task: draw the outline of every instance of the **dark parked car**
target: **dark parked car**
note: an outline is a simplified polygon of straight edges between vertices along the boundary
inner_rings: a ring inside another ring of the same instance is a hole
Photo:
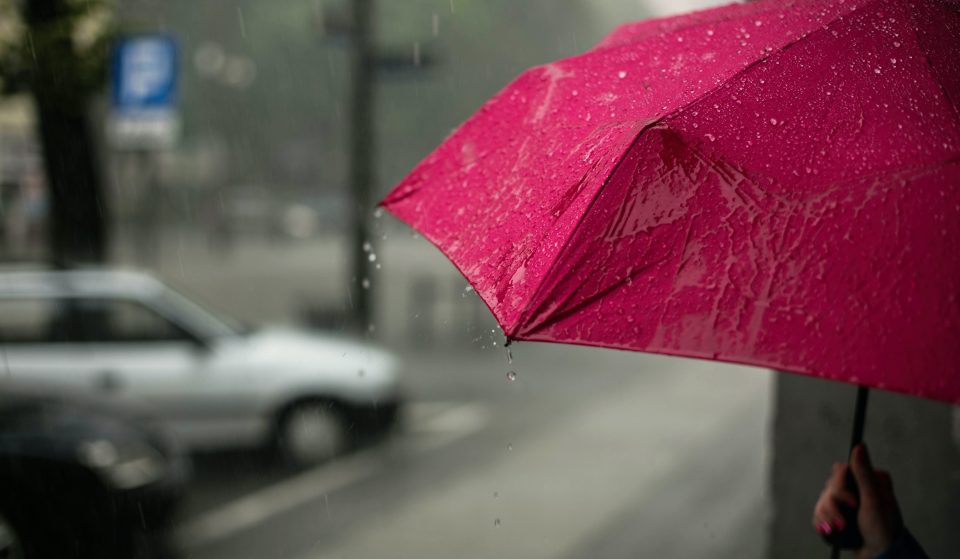
[[[0,385],[0,558],[152,558],[168,556],[166,534],[190,468],[174,441],[139,414],[97,401],[57,392],[37,391]]]

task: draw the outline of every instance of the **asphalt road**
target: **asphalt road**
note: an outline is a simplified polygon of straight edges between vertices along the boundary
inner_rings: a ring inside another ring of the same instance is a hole
[[[406,357],[409,405],[402,430],[388,440],[304,473],[284,471],[255,455],[236,454],[202,457],[176,533],[184,558],[382,558],[521,557],[528,558],[701,557],[760,558],[764,550],[767,428],[771,376],[765,371],[691,360],[561,346],[524,345],[516,349],[512,366],[501,348],[412,354]],[[507,380],[509,369],[516,370],[516,380]]]

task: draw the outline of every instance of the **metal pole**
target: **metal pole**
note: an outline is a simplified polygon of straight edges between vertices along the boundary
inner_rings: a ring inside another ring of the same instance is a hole
[[[848,454],[848,461],[853,449],[863,441],[863,436],[869,392],[869,388],[862,386],[858,386],[855,411]],[[856,515],[854,514],[845,519],[849,522],[844,531],[844,543],[851,542],[862,542],[862,537],[856,524]],[[846,481],[846,486],[856,492],[857,487],[852,472],[848,470]],[[833,543],[831,554],[831,559],[840,559],[841,543]],[[847,547],[858,547],[860,546],[848,543]]]
[[[374,57],[372,39],[373,0],[352,0],[352,81],[350,111],[350,173],[349,178],[351,210],[351,254],[352,262],[350,282],[350,290],[354,325],[362,331],[370,327],[372,311],[372,294],[373,284],[371,280],[369,254],[364,249],[364,243],[372,242],[369,232],[369,216],[372,204],[371,188],[374,170],[373,123]]]

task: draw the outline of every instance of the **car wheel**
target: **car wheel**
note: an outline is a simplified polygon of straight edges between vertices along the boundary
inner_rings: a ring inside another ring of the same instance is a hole
[[[281,415],[278,427],[277,440],[281,456],[288,464],[301,467],[318,464],[329,460],[343,453],[347,447],[346,422],[342,411],[332,402],[318,400],[298,403],[289,408]]]

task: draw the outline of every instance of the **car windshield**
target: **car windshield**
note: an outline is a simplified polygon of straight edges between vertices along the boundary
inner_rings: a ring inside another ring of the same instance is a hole
[[[240,321],[224,314],[216,312],[186,296],[171,289],[164,289],[157,299],[158,304],[162,307],[168,309],[175,319],[191,330],[205,337],[220,337],[244,335],[250,332],[251,328]]]

